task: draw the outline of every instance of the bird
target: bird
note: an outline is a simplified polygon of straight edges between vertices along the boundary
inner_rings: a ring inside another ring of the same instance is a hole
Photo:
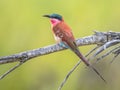
[[[79,49],[76,43],[76,41],[73,34],[71,29],[65,22],[62,16],[58,14],[54,13],[52,14],[43,15],[43,17],[46,17],[50,19],[51,26],[54,38],[55,38],[56,42],[57,43],[62,47],[68,48],[69,49],[75,53],[79,58],[80,59],[84,62],[85,65],[93,70],[106,84],[106,81],[103,77],[97,70],[97,69],[92,66],[90,62],[86,59],[84,55],[83,56]]]

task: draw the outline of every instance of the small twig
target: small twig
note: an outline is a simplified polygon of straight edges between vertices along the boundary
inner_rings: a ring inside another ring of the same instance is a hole
[[[107,42],[97,50],[95,54],[92,56],[95,57],[96,56],[103,51],[108,48],[115,45],[120,43],[120,40],[114,40]]]
[[[59,90],[61,90],[64,85],[69,77],[72,73],[79,65],[81,63],[80,59],[78,62],[68,73],[61,84],[60,85],[58,89]]]
[[[97,49],[99,48],[98,44],[97,46],[87,53],[86,56],[87,57]],[[89,61],[92,59],[88,58],[88,62]]]
[[[109,51],[103,55],[98,58],[97,58],[96,62],[97,62],[102,59],[109,55],[109,54],[113,53],[113,51],[119,48],[120,48],[120,46],[119,46],[117,47],[116,47],[113,49]]]
[[[111,53],[115,54],[115,55],[112,60],[111,63],[115,60],[115,59],[120,53],[120,45],[119,48],[118,48],[114,51]]]
[[[114,51],[113,50],[113,54],[120,54],[120,45],[119,48]]]
[[[7,71],[2,75],[0,77],[0,81],[2,79],[10,73],[16,69],[24,63],[25,62],[19,62],[19,63]]]
[[[91,53],[92,53],[98,48],[100,47],[98,46],[96,46],[96,47],[89,51],[86,55],[87,58]]]
[[[111,62],[109,63],[113,63],[113,62],[119,54],[116,54],[113,58]]]

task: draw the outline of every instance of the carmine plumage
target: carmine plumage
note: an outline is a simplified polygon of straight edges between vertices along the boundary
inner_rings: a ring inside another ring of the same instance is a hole
[[[105,82],[107,82],[105,80],[99,72],[90,64],[87,60],[80,52],[76,44],[75,39],[72,32],[70,27],[65,23],[61,15],[57,14],[53,14],[49,15],[44,15],[44,17],[46,17],[50,18],[51,25],[52,27],[52,31],[54,35],[54,37],[57,43],[59,43],[60,46],[68,48],[72,50],[85,64],[87,66],[91,68],[93,69],[91,70],[94,70],[101,79]]]

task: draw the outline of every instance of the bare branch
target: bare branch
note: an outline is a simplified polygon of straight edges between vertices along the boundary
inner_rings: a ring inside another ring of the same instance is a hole
[[[61,47],[57,44],[53,45],[52,45],[36,49],[28,51],[23,52],[16,54],[13,55],[0,57],[0,64],[10,63],[23,60],[27,60],[26,61],[36,57],[49,54],[55,52],[67,49],[62,47]],[[87,45],[94,45],[92,44],[102,45],[111,40],[120,40],[120,32],[95,32],[95,34],[91,36],[89,36],[82,38],[77,39],[76,42],[78,46]]]
[[[4,78],[7,75],[14,70],[20,66],[25,62],[33,58],[40,56],[49,54],[55,52],[67,49],[62,47],[61,47],[58,44],[52,45],[41,48],[36,49],[28,51],[23,52],[16,54],[8,56],[0,57],[0,64],[5,64],[7,63],[18,62],[16,61],[21,62],[6,72],[2,75],[1,74],[0,79]],[[95,56],[102,52],[104,49],[112,46],[116,44],[120,43],[120,32],[99,32],[95,31],[95,34],[91,36],[89,36],[82,38],[77,39],[76,42],[78,46],[87,45],[95,45],[93,44],[99,45],[93,49],[89,52],[87,56],[91,54],[94,51],[101,46],[103,46],[99,49],[98,50],[94,55],[95,55]],[[78,62],[69,72],[62,83],[61,84],[58,90],[62,90],[61,89],[69,77],[76,68],[77,68],[81,61],[78,61]],[[116,49],[118,50],[114,49],[117,51],[114,51],[114,54],[116,54],[115,58],[116,57],[120,54],[120,49]]]

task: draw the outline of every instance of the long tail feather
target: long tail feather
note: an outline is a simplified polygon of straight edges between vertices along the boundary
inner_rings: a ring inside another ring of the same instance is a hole
[[[92,69],[102,80],[106,83],[107,83],[105,79],[103,77],[93,66],[89,66],[91,69],[92,67]]]
[[[97,69],[94,68],[86,59],[80,52],[78,49],[75,51],[75,53],[86,65],[87,66],[91,68],[102,80],[106,83],[107,83],[105,79],[103,77],[97,70]]]

